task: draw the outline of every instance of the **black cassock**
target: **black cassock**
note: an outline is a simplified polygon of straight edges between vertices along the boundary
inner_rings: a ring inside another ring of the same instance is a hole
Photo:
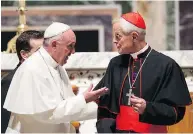
[[[3,107],[7,93],[13,77],[17,69],[20,65],[20,63],[19,63],[16,68],[3,78],[1,80],[1,133],[5,133],[6,129],[7,129],[9,120],[11,113],[5,109]]]
[[[121,55],[113,58],[110,62],[106,71],[106,74],[95,88],[94,90],[98,89],[105,86],[109,88],[109,92],[101,97],[98,101],[98,113],[97,118],[98,120],[96,126],[99,133],[126,132],[143,132],[143,129],[139,123],[145,124],[160,125],[170,125],[174,124],[178,122],[184,117],[185,111],[185,106],[192,103],[186,82],[182,71],[179,65],[172,59],[154,50],[149,47],[145,52],[139,55],[137,59],[133,59],[129,54]],[[144,61],[144,60],[150,51],[151,51],[144,64],[134,84],[132,89],[135,96],[145,99],[147,103],[144,113],[140,115],[138,113],[138,123],[134,123],[134,125],[129,125],[129,123],[135,122],[131,111],[132,107],[128,106],[128,96],[125,94],[129,93],[130,86],[128,76],[128,69],[129,67],[131,85],[133,83],[140,68]],[[127,115],[129,112],[131,115]],[[149,130],[147,131],[144,132],[150,132]]]

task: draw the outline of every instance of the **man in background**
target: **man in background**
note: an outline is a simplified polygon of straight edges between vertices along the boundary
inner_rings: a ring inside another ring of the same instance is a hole
[[[17,69],[23,62],[27,58],[35,52],[43,43],[43,33],[42,33],[38,31],[32,30],[27,30],[29,31],[25,31],[17,38],[16,43],[16,49],[17,55],[19,59],[19,62],[16,68],[4,77],[2,77],[1,82],[1,117],[1,133],[5,133],[6,129],[7,128],[10,116],[10,112],[4,109],[3,110],[3,106],[5,99],[6,95],[14,74]]]

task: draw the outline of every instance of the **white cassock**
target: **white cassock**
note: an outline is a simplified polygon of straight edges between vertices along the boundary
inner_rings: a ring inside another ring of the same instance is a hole
[[[75,132],[75,130],[70,123],[72,121],[78,121],[92,119],[96,118],[97,112],[97,106],[94,102],[86,103],[84,97],[81,93],[77,96],[74,95],[67,73],[63,68],[56,63],[43,47],[42,47],[30,57],[23,63],[21,65],[16,72],[11,83],[4,105],[4,108],[12,112],[7,130],[7,132],[16,133],[64,133]]]

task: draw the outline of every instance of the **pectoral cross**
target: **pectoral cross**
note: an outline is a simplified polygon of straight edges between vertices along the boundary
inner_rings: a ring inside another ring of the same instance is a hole
[[[129,93],[126,94],[127,97],[128,95],[128,104],[130,107],[131,103],[130,101],[132,94],[132,89],[129,89]]]

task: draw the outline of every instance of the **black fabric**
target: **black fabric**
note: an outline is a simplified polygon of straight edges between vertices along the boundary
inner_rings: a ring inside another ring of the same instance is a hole
[[[185,106],[192,103],[186,82],[183,74],[181,69],[177,63],[172,59],[154,50],[152,50],[145,63],[140,74],[137,79],[134,85],[133,92],[135,95],[144,99],[147,101],[147,106],[145,110],[144,114],[140,115],[140,121],[146,123],[157,125],[170,125],[174,124],[178,122],[183,118],[185,111]],[[130,69],[130,78],[132,81],[132,75],[138,72],[140,67],[140,66],[151,49],[150,47],[146,51],[138,56],[138,60],[134,60],[130,55],[120,55],[112,59],[109,64],[105,75],[99,83],[94,90],[98,89],[105,86],[109,88],[109,92],[105,95],[101,96],[98,102],[99,107],[98,110],[98,117],[109,117],[110,113],[116,113],[116,115],[119,113],[119,99],[121,100],[121,104],[127,105],[128,101],[128,97],[126,95],[129,91],[129,81],[127,77],[123,86],[122,94],[120,94],[121,85],[122,85],[124,78],[127,74],[129,65]],[[109,113],[104,112],[100,112],[104,108],[108,109]],[[115,115],[114,119],[116,119]]]
[[[100,133],[113,133],[117,130],[115,129],[116,127],[116,123],[114,119],[109,119],[105,118],[105,119],[98,120],[96,124],[97,129],[98,127],[97,132]]]
[[[5,109],[3,107],[5,100],[10,84],[15,73],[20,64],[18,64],[17,67],[6,76],[1,80],[1,133],[5,133],[5,132],[7,128],[10,116],[11,113]]]
[[[117,115],[117,114],[111,112],[107,109],[106,108],[102,108],[96,112],[98,112],[98,115],[102,115],[97,117],[99,119],[97,120],[105,118],[115,119]],[[104,115],[106,116],[101,116]]]

